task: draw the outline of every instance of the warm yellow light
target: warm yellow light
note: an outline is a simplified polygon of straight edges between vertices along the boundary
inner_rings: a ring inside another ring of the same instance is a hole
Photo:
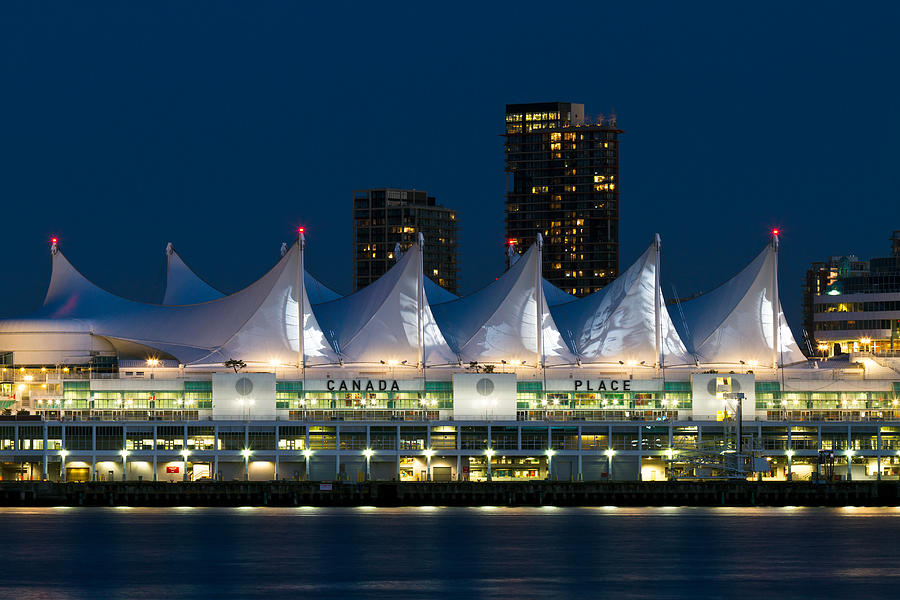
[[[492,449],[487,449],[486,451],[485,449],[485,453],[490,459],[495,453],[496,452]]]
[[[146,362],[147,366],[154,367],[158,366],[159,364],[159,359],[155,358],[148,358]]]
[[[69,368],[68,367],[64,367],[63,370],[64,373],[68,373],[69,372]]]
[[[615,453],[616,452],[612,449],[608,449],[603,453],[608,457],[612,457]]]
[[[29,374],[24,376],[24,380],[27,382],[29,382],[33,380],[33,376]]]
[[[371,458],[374,453],[373,449],[367,448],[363,451],[364,456],[368,459]]]
[[[859,340],[861,344],[866,345],[870,344],[872,340],[868,337],[864,337]]]
[[[275,368],[276,368],[280,367],[280,363],[278,360],[274,359],[271,359],[269,365]]]
[[[550,457],[554,456],[555,454],[555,450],[551,449],[548,449],[546,452],[547,456]]]

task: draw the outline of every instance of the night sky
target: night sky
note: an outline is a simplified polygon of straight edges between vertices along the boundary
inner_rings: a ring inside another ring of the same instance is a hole
[[[460,213],[461,291],[471,292],[493,279],[503,268],[504,104],[548,100],[582,102],[589,115],[617,113],[621,135],[621,267],[626,269],[659,231],[663,239],[665,293],[683,295],[715,286],[749,262],[765,243],[773,225],[782,228],[781,290],[787,316],[800,339],[800,281],[807,263],[836,254],[887,255],[890,231],[900,228],[899,3],[796,3],[527,3],[411,3],[391,8],[385,3],[216,2],[0,3],[0,209],[3,287],[0,315],[22,314],[38,306],[49,278],[49,237],[59,235],[61,249],[85,275],[113,292],[153,301],[162,294],[165,243],[171,240],[188,264],[215,286],[230,293],[257,278],[277,260],[280,243],[291,239],[298,224],[307,226],[309,271],[342,294],[351,289],[351,198],[353,189],[390,186],[423,189]]]

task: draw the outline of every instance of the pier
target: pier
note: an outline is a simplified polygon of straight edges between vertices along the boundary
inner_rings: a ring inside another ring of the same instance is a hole
[[[409,506],[900,506],[900,485],[896,482],[837,482],[833,483],[724,481],[720,482],[464,482],[308,482],[286,481],[251,482],[99,482],[77,483],[42,482],[0,482],[0,507],[57,506],[231,507],[242,506],[367,506],[386,507]]]

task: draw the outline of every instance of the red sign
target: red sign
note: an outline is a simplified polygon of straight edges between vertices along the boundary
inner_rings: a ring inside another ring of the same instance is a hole
[[[177,466],[167,466],[166,469],[166,473],[179,473],[179,467]]]

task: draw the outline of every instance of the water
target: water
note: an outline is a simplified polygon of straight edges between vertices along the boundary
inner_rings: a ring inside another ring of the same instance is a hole
[[[3,553],[0,598],[345,598],[724,598],[897,597],[900,593],[900,510],[891,508],[717,508],[377,508],[341,509],[309,508],[180,509],[100,508],[0,509],[0,541]]]

